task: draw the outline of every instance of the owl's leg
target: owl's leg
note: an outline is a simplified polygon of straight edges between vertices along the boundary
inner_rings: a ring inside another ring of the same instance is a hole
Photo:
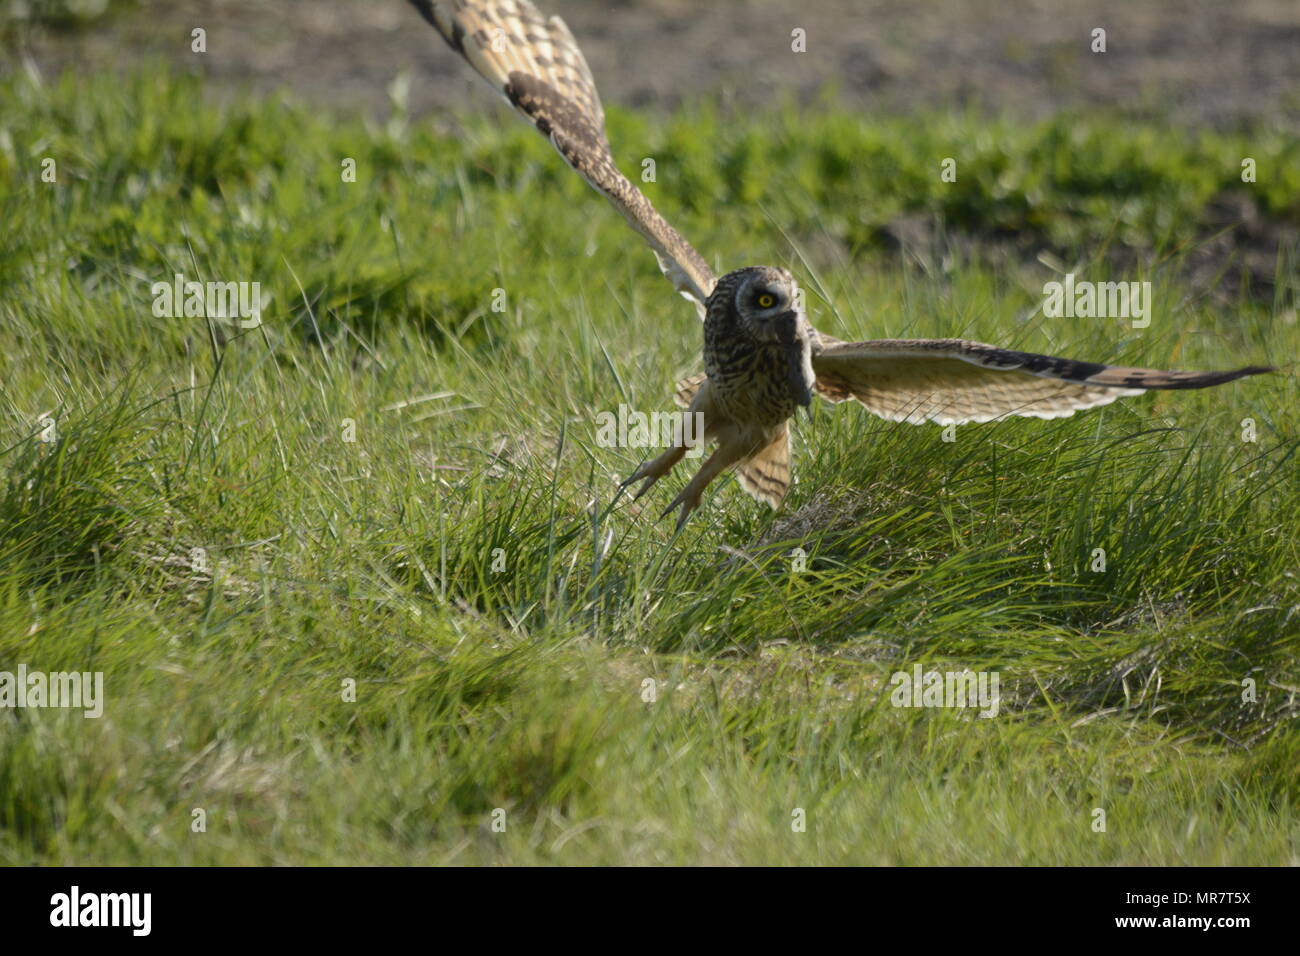
[[[660,455],[641,465],[634,473],[621,483],[620,487],[625,487],[644,478],[644,483],[632,498],[634,502],[647,492],[653,484],[672,470],[689,449],[686,444],[673,445]]]
[[[660,516],[665,517],[680,504],[681,509],[676,526],[678,530],[682,528],[691,513],[698,508],[703,492],[712,481],[728,468],[745,457],[749,450],[744,443],[729,441],[721,444],[713,453],[687,485],[674,499]]]
[[[661,478],[668,474],[691,449],[712,438],[717,424],[717,419],[708,401],[710,392],[707,381],[692,384],[694,390],[685,415],[694,416],[695,432],[688,431],[685,419],[682,428],[677,431],[674,443],[662,454],[643,464],[619,486],[625,487],[639,480],[645,481],[631,500],[635,501],[641,497]],[[679,396],[687,383],[679,383]]]

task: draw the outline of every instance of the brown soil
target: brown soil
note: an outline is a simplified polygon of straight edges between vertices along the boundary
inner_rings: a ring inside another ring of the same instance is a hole
[[[848,106],[896,109],[967,102],[1039,116],[1065,107],[1149,105],[1188,122],[1222,125],[1261,115],[1300,123],[1300,3],[1295,0],[540,0],[543,10],[564,15],[586,51],[606,100],[626,105],[667,107],[703,92],[753,104],[787,93],[806,99],[833,83]],[[80,31],[37,31],[8,44],[10,56],[25,53],[44,71],[122,69],[153,55],[202,71],[219,87],[247,84],[261,90],[290,89],[306,100],[348,108],[383,109],[388,84],[403,69],[413,74],[412,107],[420,112],[464,103],[471,83],[466,71],[403,0],[139,0],[135,7]],[[190,30],[201,25],[209,35],[206,55],[190,52]],[[1091,53],[1091,30],[1106,29],[1108,53]],[[791,52],[791,30],[806,30],[807,53]]]

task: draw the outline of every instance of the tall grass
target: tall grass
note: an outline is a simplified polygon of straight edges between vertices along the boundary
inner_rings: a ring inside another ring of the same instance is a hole
[[[0,669],[103,671],[108,701],[102,719],[56,710],[0,709],[0,861],[22,863],[687,863],[1296,863],[1300,770],[1295,720],[1300,679],[1300,477],[1294,368],[1205,392],[1145,396],[1069,419],[941,429],[884,423],[856,408],[822,406],[796,425],[796,487],[776,514],[720,481],[683,534],[653,519],[685,477],[677,474],[637,507],[615,492],[643,452],[598,445],[595,415],[624,403],[646,411],[667,407],[673,378],[699,369],[700,327],[625,229],[531,131],[499,119],[366,122],[248,96],[213,104],[195,81],[156,73],[120,85],[4,80],[0,101]],[[627,170],[657,159],[649,194],[721,270],[757,261],[789,265],[804,281],[816,325],[839,338],[950,335],[1125,364],[1208,368],[1296,358],[1296,250],[1285,243],[1271,281],[1232,291],[1202,286],[1182,258],[1212,227],[1211,204],[1241,184],[1239,156],[1260,160],[1251,201],[1282,231],[1300,219],[1294,131],[1188,135],[1141,119],[1067,115],[1037,126],[981,116],[856,117],[828,109],[737,118],[704,104],[659,120],[613,111],[611,137]],[[1152,324],[1043,318],[1038,250],[1098,279],[1148,279],[1155,289]],[[154,317],[149,286],[173,277],[260,282],[269,299],[264,324]],[[999,716],[892,706],[892,674],[922,667],[998,673]],[[890,251],[899,216],[929,223],[928,247]],[[958,183],[938,178],[945,156],[958,158]],[[56,160],[57,183],[42,182],[42,159]]]

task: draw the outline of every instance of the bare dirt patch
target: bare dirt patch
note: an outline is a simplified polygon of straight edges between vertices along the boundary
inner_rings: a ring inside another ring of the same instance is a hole
[[[1077,106],[1124,107],[1146,104],[1191,123],[1231,124],[1250,116],[1300,120],[1300,2],[1285,0],[844,0],[540,0],[544,10],[562,15],[580,39],[607,100],[632,106],[667,107],[704,93],[755,106],[785,94],[806,100],[832,84],[848,106],[894,109],[967,102],[1037,116]],[[421,80],[412,91],[412,106],[420,111],[459,105],[491,92],[470,89],[468,73],[402,0],[143,0],[82,30],[37,30],[9,40],[10,53],[27,54],[44,72],[122,70],[154,56],[205,73],[218,85],[248,85],[261,90],[288,89],[310,101],[350,108],[383,109],[387,84],[404,68]],[[208,31],[208,53],[190,52],[190,30],[200,26]],[[1107,30],[1107,53],[1091,53],[1091,30]],[[791,52],[791,32],[806,30],[807,53]]]

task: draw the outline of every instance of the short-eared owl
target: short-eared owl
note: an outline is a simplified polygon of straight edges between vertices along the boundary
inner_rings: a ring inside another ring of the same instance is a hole
[[[1149,389],[1182,389],[1212,386],[1270,369],[1257,366],[1219,372],[1187,372],[1118,367],[1003,349],[962,339],[841,341],[815,331],[802,309],[798,286],[788,270],[749,266],[716,278],[706,262],[616,167],[606,136],[603,109],[585,58],[562,19],[543,16],[529,0],[410,0],[428,22],[539,131],[548,137],[565,161],[603,194],[651,246],[666,277],[682,295],[694,301],[704,322],[704,373],[678,383],[677,402],[703,415],[705,440],[718,446],[663,514],[680,506],[679,528],[698,504],[711,480],[733,466],[745,491],[776,508],[790,487],[789,419],[816,394],[834,403],[854,398],[874,414],[893,421],[949,424],[993,421],[1009,416],[1057,418]],[[624,484],[644,480],[637,498],[675,466],[689,449],[680,444],[641,466]]]

